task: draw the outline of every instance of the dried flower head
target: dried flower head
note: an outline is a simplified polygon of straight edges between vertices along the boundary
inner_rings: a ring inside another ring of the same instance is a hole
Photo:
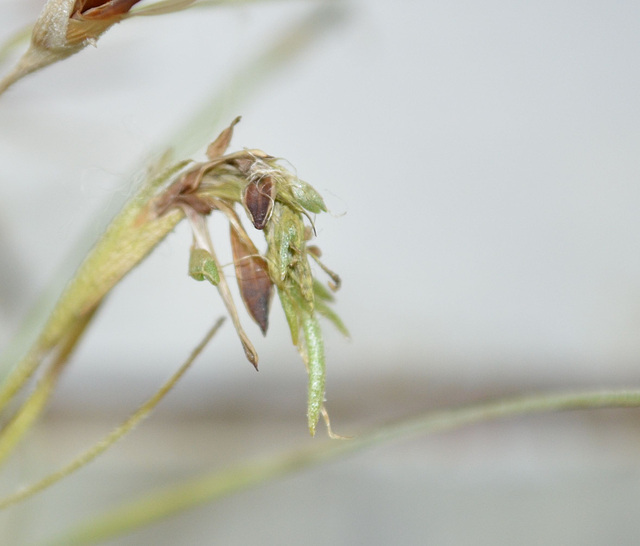
[[[309,215],[326,211],[324,200],[315,189],[281,166],[278,159],[258,150],[247,150],[226,154],[238,117],[207,149],[207,161],[187,164],[175,180],[160,192],[152,204],[151,214],[158,217],[177,207],[184,211],[192,226],[193,240],[189,272],[198,280],[208,279],[217,286],[235,325],[249,360],[257,367],[257,356],[241,325],[221,267],[217,261],[204,218],[215,210],[225,215],[230,225],[231,247],[240,294],[249,314],[266,334],[272,297],[275,286],[289,326],[293,343],[297,346],[307,367],[309,378],[308,425],[313,435],[320,415],[324,415],[325,365],[323,342],[317,315],[325,316],[347,335],[344,325],[328,305],[334,300],[330,291],[313,277],[309,259],[316,260],[331,279],[329,286],[333,291],[339,287],[339,277],[321,264],[319,248],[306,245],[314,232],[305,222]],[[266,252],[261,254],[245,229],[236,211],[236,206],[241,206],[255,229],[263,233],[267,244]]]
[[[34,26],[32,34],[30,53],[34,62],[39,61],[47,64],[67,57],[79,51],[89,44],[95,44],[97,40],[106,30],[126,17],[130,9],[141,0],[48,0]]]
[[[83,44],[95,42],[99,36],[111,26],[119,22],[128,14],[130,9],[141,0],[76,0],[75,4],[69,19],[66,34],[67,44],[72,45],[78,43]]]
[[[100,36],[110,27],[126,18],[136,15],[154,15],[184,9],[197,0],[168,0],[150,5],[130,13],[131,8],[142,0],[48,0],[33,27],[30,46],[13,70],[0,81],[0,94],[18,80],[30,73],[75,54],[90,44],[95,44]]]

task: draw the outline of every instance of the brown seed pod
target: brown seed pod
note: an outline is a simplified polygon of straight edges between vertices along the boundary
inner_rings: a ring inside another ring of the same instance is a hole
[[[264,229],[271,216],[276,193],[276,186],[273,180],[270,176],[265,176],[257,180],[249,182],[245,188],[242,195],[242,201],[253,224],[256,229],[260,230]]]
[[[237,280],[241,296],[248,312],[260,327],[263,334],[267,332],[269,312],[273,291],[273,284],[268,274],[268,266],[266,261],[258,252],[254,245],[239,235],[235,227],[231,226],[230,231],[233,256]]]

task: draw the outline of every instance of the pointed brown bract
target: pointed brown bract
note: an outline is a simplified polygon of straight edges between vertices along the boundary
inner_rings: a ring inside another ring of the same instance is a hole
[[[241,237],[235,227],[231,226],[230,230],[231,238],[231,243],[237,280],[241,296],[249,313],[259,326],[263,334],[267,334],[269,311],[273,290],[273,284],[269,278],[266,260],[260,256],[254,245],[246,238]]]
[[[189,207],[199,214],[203,215],[207,215],[217,208],[217,204],[215,199],[205,195],[191,194],[186,194],[179,197],[176,201],[177,204],[185,205]]]
[[[66,46],[71,47],[81,48],[96,40],[110,27],[128,16],[130,9],[141,0],[77,0],[71,12],[66,29]]]
[[[193,170],[190,170],[178,177],[170,186],[163,190],[161,194],[152,202],[153,213],[157,216],[161,216],[169,210],[174,207],[185,192],[191,191],[191,180],[193,176]],[[179,169],[187,164],[176,167]]]
[[[243,191],[242,200],[244,205],[255,228],[259,230],[263,230],[271,216],[276,193],[276,186],[271,176],[265,176],[257,180],[249,182]]]
[[[86,11],[100,6],[109,3],[110,0],[76,0],[72,13],[81,13]]]
[[[206,215],[216,208],[216,200],[210,197],[198,192],[205,175],[212,170],[225,164],[229,161],[233,162],[237,161],[237,156],[230,160],[224,154],[231,141],[234,126],[241,120],[238,115],[227,128],[223,130],[213,143],[206,149],[209,161],[201,163],[192,163],[190,168],[185,172],[153,201],[153,213],[158,216],[179,205],[187,205],[200,214]],[[185,162],[182,166],[186,166],[190,162]],[[102,0],[91,0],[96,3]],[[257,150],[252,153],[262,153]]]
[[[126,14],[139,0],[77,0],[73,11],[72,16],[76,18],[89,19],[108,19]]]
[[[206,154],[209,159],[213,160],[223,155],[228,147],[232,138],[234,126],[241,121],[241,116],[237,116],[232,122],[229,127],[222,131],[215,141],[208,146]]]

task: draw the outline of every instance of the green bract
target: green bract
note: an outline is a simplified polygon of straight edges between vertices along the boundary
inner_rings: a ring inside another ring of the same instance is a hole
[[[308,211],[314,213],[326,212],[326,206],[322,197],[311,185],[301,180],[297,180],[291,184],[291,191],[296,202]]]
[[[217,286],[219,284],[220,280],[218,269],[212,256],[207,250],[200,248],[192,248],[191,250],[189,264],[189,275],[197,281],[204,281],[205,279]]]

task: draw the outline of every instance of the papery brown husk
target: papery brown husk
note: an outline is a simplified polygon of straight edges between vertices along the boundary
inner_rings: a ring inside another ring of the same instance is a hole
[[[242,201],[255,228],[259,230],[263,230],[271,216],[276,194],[276,186],[271,176],[265,176],[257,180],[248,183],[243,192],[242,197]]]
[[[72,13],[72,17],[80,19],[101,19],[105,20],[121,16],[129,12],[130,9],[141,0],[78,0],[75,5],[74,9]]]
[[[273,284],[269,276],[267,262],[258,252],[254,245],[250,244],[247,237],[241,237],[235,227],[231,226],[230,231],[233,256],[237,280],[241,296],[248,312],[259,326],[263,334],[267,332],[270,306],[273,293]]]

